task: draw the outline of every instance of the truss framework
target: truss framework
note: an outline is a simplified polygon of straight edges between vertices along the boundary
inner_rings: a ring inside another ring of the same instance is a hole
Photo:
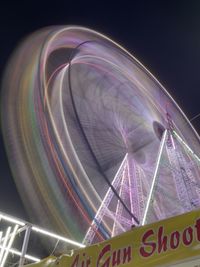
[[[126,155],[113,180],[112,184],[122,200],[128,205],[132,214],[139,219],[141,225],[146,224],[150,209],[153,207],[157,214],[158,219],[162,219],[165,218],[159,206],[159,203],[154,202],[154,195],[156,190],[162,193],[170,202],[170,196],[166,193],[164,188],[158,187],[159,175],[159,171],[162,165],[162,160],[163,156],[168,157],[169,166],[167,166],[170,170],[176,190],[176,192],[178,199],[178,205],[181,207],[180,212],[186,212],[200,206],[200,186],[197,182],[191,170],[193,164],[200,166],[200,159],[173,128],[173,124],[169,122],[169,128],[164,131],[160,144],[155,167],[152,179],[147,191],[146,196],[144,196],[143,173],[139,165],[133,160],[129,154]],[[94,242],[96,233],[100,227],[104,226],[102,222],[108,218],[111,222],[111,236],[105,236],[108,238],[119,234],[137,224],[136,223],[133,218],[129,218],[125,216],[121,203],[118,200],[114,210],[111,204],[114,195],[110,187],[109,188],[84,238],[83,243],[88,245]],[[195,163],[187,162],[183,154],[185,153],[191,156]]]

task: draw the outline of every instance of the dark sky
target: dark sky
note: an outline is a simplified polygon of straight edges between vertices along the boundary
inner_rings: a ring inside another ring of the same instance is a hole
[[[200,107],[199,103],[200,95],[200,1],[116,1],[106,1],[94,0],[90,2],[69,0],[61,1],[33,1],[27,0],[25,1],[1,1],[0,8],[0,69],[1,77],[7,61],[12,52],[20,41],[28,34],[45,26],[54,25],[82,25],[104,33],[122,45],[134,55],[154,74],[173,96],[189,118],[191,118],[200,112]],[[26,218],[23,206],[17,193],[9,168],[2,139],[0,139],[0,210],[21,217]],[[200,120],[197,120],[193,123],[200,134]]]

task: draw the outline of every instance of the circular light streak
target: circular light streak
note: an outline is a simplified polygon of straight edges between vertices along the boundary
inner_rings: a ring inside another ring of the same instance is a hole
[[[2,118],[3,132],[10,164],[17,186],[26,207],[32,217],[39,222],[57,229],[57,232],[64,233],[80,241],[88,231],[95,233],[90,242],[96,242],[130,229],[131,224],[141,225],[150,191],[153,197],[144,223],[151,222],[181,213],[199,206],[199,167],[192,154],[197,158],[200,152],[199,137],[179,107],[163,87],[141,63],[123,48],[105,36],[89,29],[78,27],[60,27],[46,28],[31,35],[22,43],[11,58],[4,76],[2,99]],[[185,195],[189,200],[188,209],[184,208],[183,201],[178,188],[176,176],[187,182],[186,190],[190,186],[194,198]],[[175,152],[166,147],[161,151],[159,169],[156,167],[161,141],[167,129]],[[179,159],[175,164],[172,159],[173,155]],[[156,187],[150,189],[154,178]],[[158,175],[154,176],[157,168]],[[184,144],[188,145],[190,152]]]

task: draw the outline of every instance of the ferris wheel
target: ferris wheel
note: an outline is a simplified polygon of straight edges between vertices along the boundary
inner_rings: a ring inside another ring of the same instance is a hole
[[[14,177],[25,204],[33,216],[46,223],[51,221],[51,225],[88,244],[95,243],[119,234],[130,229],[134,226],[139,226],[192,210],[200,206],[200,147],[198,135],[182,111],[165,89],[141,63],[123,48],[107,37],[94,31],[80,27],[50,27],[34,34],[24,42],[13,57],[5,75],[3,102],[4,117],[3,122],[4,135]],[[24,66],[24,70],[20,73],[15,66]]]

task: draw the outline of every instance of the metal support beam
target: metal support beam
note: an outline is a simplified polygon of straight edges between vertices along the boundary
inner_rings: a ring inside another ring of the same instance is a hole
[[[149,194],[146,205],[141,225],[144,225],[146,221],[147,215],[150,205],[151,200],[153,196],[154,191],[156,182],[159,169],[160,163],[161,158],[163,150],[167,135],[168,131],[169,130],[165,130],[162,137],[158,153],[157,162],[156,160],[156,165],[152,182]]]
[[[102,201],[100,206],[90,226],[82,242],[84,244],[91,244],[94,238],[100,224],[101,223],[104,216],[109,214],[110,212],[110,219],[111,217],[113,221],[115,217],[115,215],[114,217],[111,211],[107,208],[109,205],[114,195],[114,194],[111,188],[109,188],[105,196]],[[116,189],[120,183],[122,174],[126,163],[128,154],[126,154],[117,172],[114,177],[112,182],[112,186]],[[123,229],[124,230],[120,223],[119,222],[115,222],[119,224],[117,225]]]
[[[19,263],[19,267],[23,266],[24,265],[25,257],[27,251],[29,239],[31,230],[31,225],[28,225],[26,230],[24,238],[23,243],[21,254]]]
[[[187,150],[193,157],[198,163],[200,163],[200,159],[194,152],[184,141],[174,129],[173,132],[173,133],[177,139]]]

